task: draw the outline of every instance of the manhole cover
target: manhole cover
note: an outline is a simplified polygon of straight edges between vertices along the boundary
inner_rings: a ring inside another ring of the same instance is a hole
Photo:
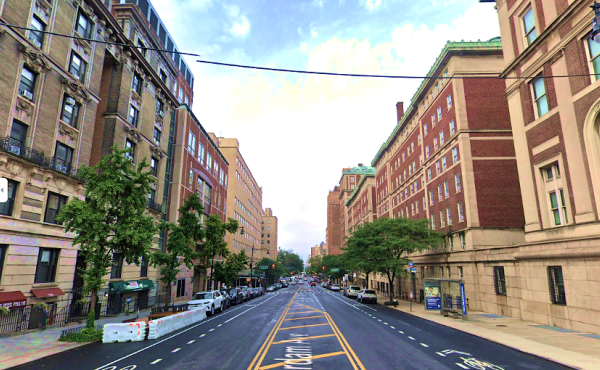
[[[495,325],[498,327],[507,327],[507,325]]]

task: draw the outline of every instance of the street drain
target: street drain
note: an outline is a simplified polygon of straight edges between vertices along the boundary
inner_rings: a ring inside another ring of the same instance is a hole
[[[495,325],[498,327],[507,327],[507,325]]]

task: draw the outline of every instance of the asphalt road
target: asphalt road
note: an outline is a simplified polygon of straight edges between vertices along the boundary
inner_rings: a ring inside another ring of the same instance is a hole
[[[145,369],[333,369],[337,370],[352,369],[481,369],[507,370],[512,369],[565,369],[565,367],[530,356],[483,339],[382,306],[362,304],[319,287],[310,288],[307,284],[300,286],[292,286],[228,309],[199,323],[159,339],[132,343],[92,344],[18,369],[134,370]]]

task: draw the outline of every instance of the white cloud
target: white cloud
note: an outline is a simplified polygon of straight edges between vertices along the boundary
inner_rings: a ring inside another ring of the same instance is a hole
[[[250,29],[250,24],[246,16],[242,15],[239,21],[234,23],[234,24],[231,30],[232,33],[239,36],[245,36],[248,32]]]
[[[301,75],[232,69],[194,64],[192,67],[196,77],[195,112],[208,131],[222,132],[224,136],[236,137],[240,140],[241,150],[259,185],[263,187],[263,207],[271,207],[279,220],[279,245],[285,248],[292,248],[303,256],[308,254],[311,246],[325,239],[327,193],[338,181],[343,167],[353,166],[359,163],[369,164],[382,143],[386,140],[396,124],[395,102],[403,100],[407,107],[420,82],[416,80],[370,79]],[[346,39],[335,37],[315,46],[302,43],[292,51],[286,50],[280,54],[299,53],[300,58],[306,58],[305,70],[385,74],[423,75],[428,72],[447,40],[486,40],[499,34],[496,12],[490,7],[476,3],[462,15],[444,24],[428,27],[419,23],[406,23],[397,27],[386,40],[376,43],[367,39]],[[249,62],[248,56],[239,48],[231,59],[241,63],[267,65],[270,61],[278,59],[279,54],[271,55],[268,60]],[[296,183],[288,179],[306,179]]]
[[[297,31],[300,36],[302,36],[303,32],[302,34],[302,30],[301,27],[298,27]]]
[[[365,6],[364,7],[370,11],[376,10],[378,8],[382,5],[382,0],[361,0],[361,5]]]
[[[315,7],[323,8],[323,0],[313,0],[312,5]]]
[[[318,36],[318,34],[315,29],[311,29],[310,32],[311,30],[311,36],[314,38]]]

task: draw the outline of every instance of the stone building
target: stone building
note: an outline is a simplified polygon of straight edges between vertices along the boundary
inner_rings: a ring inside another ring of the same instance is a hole
[[[277,216],[274,216],[271,208],[267,208],[262,212],[261,229],[261,241],[262,247],[266,252],[265,258],[266,256],[274,260],[276,259],[278,252],[278,221]]]

